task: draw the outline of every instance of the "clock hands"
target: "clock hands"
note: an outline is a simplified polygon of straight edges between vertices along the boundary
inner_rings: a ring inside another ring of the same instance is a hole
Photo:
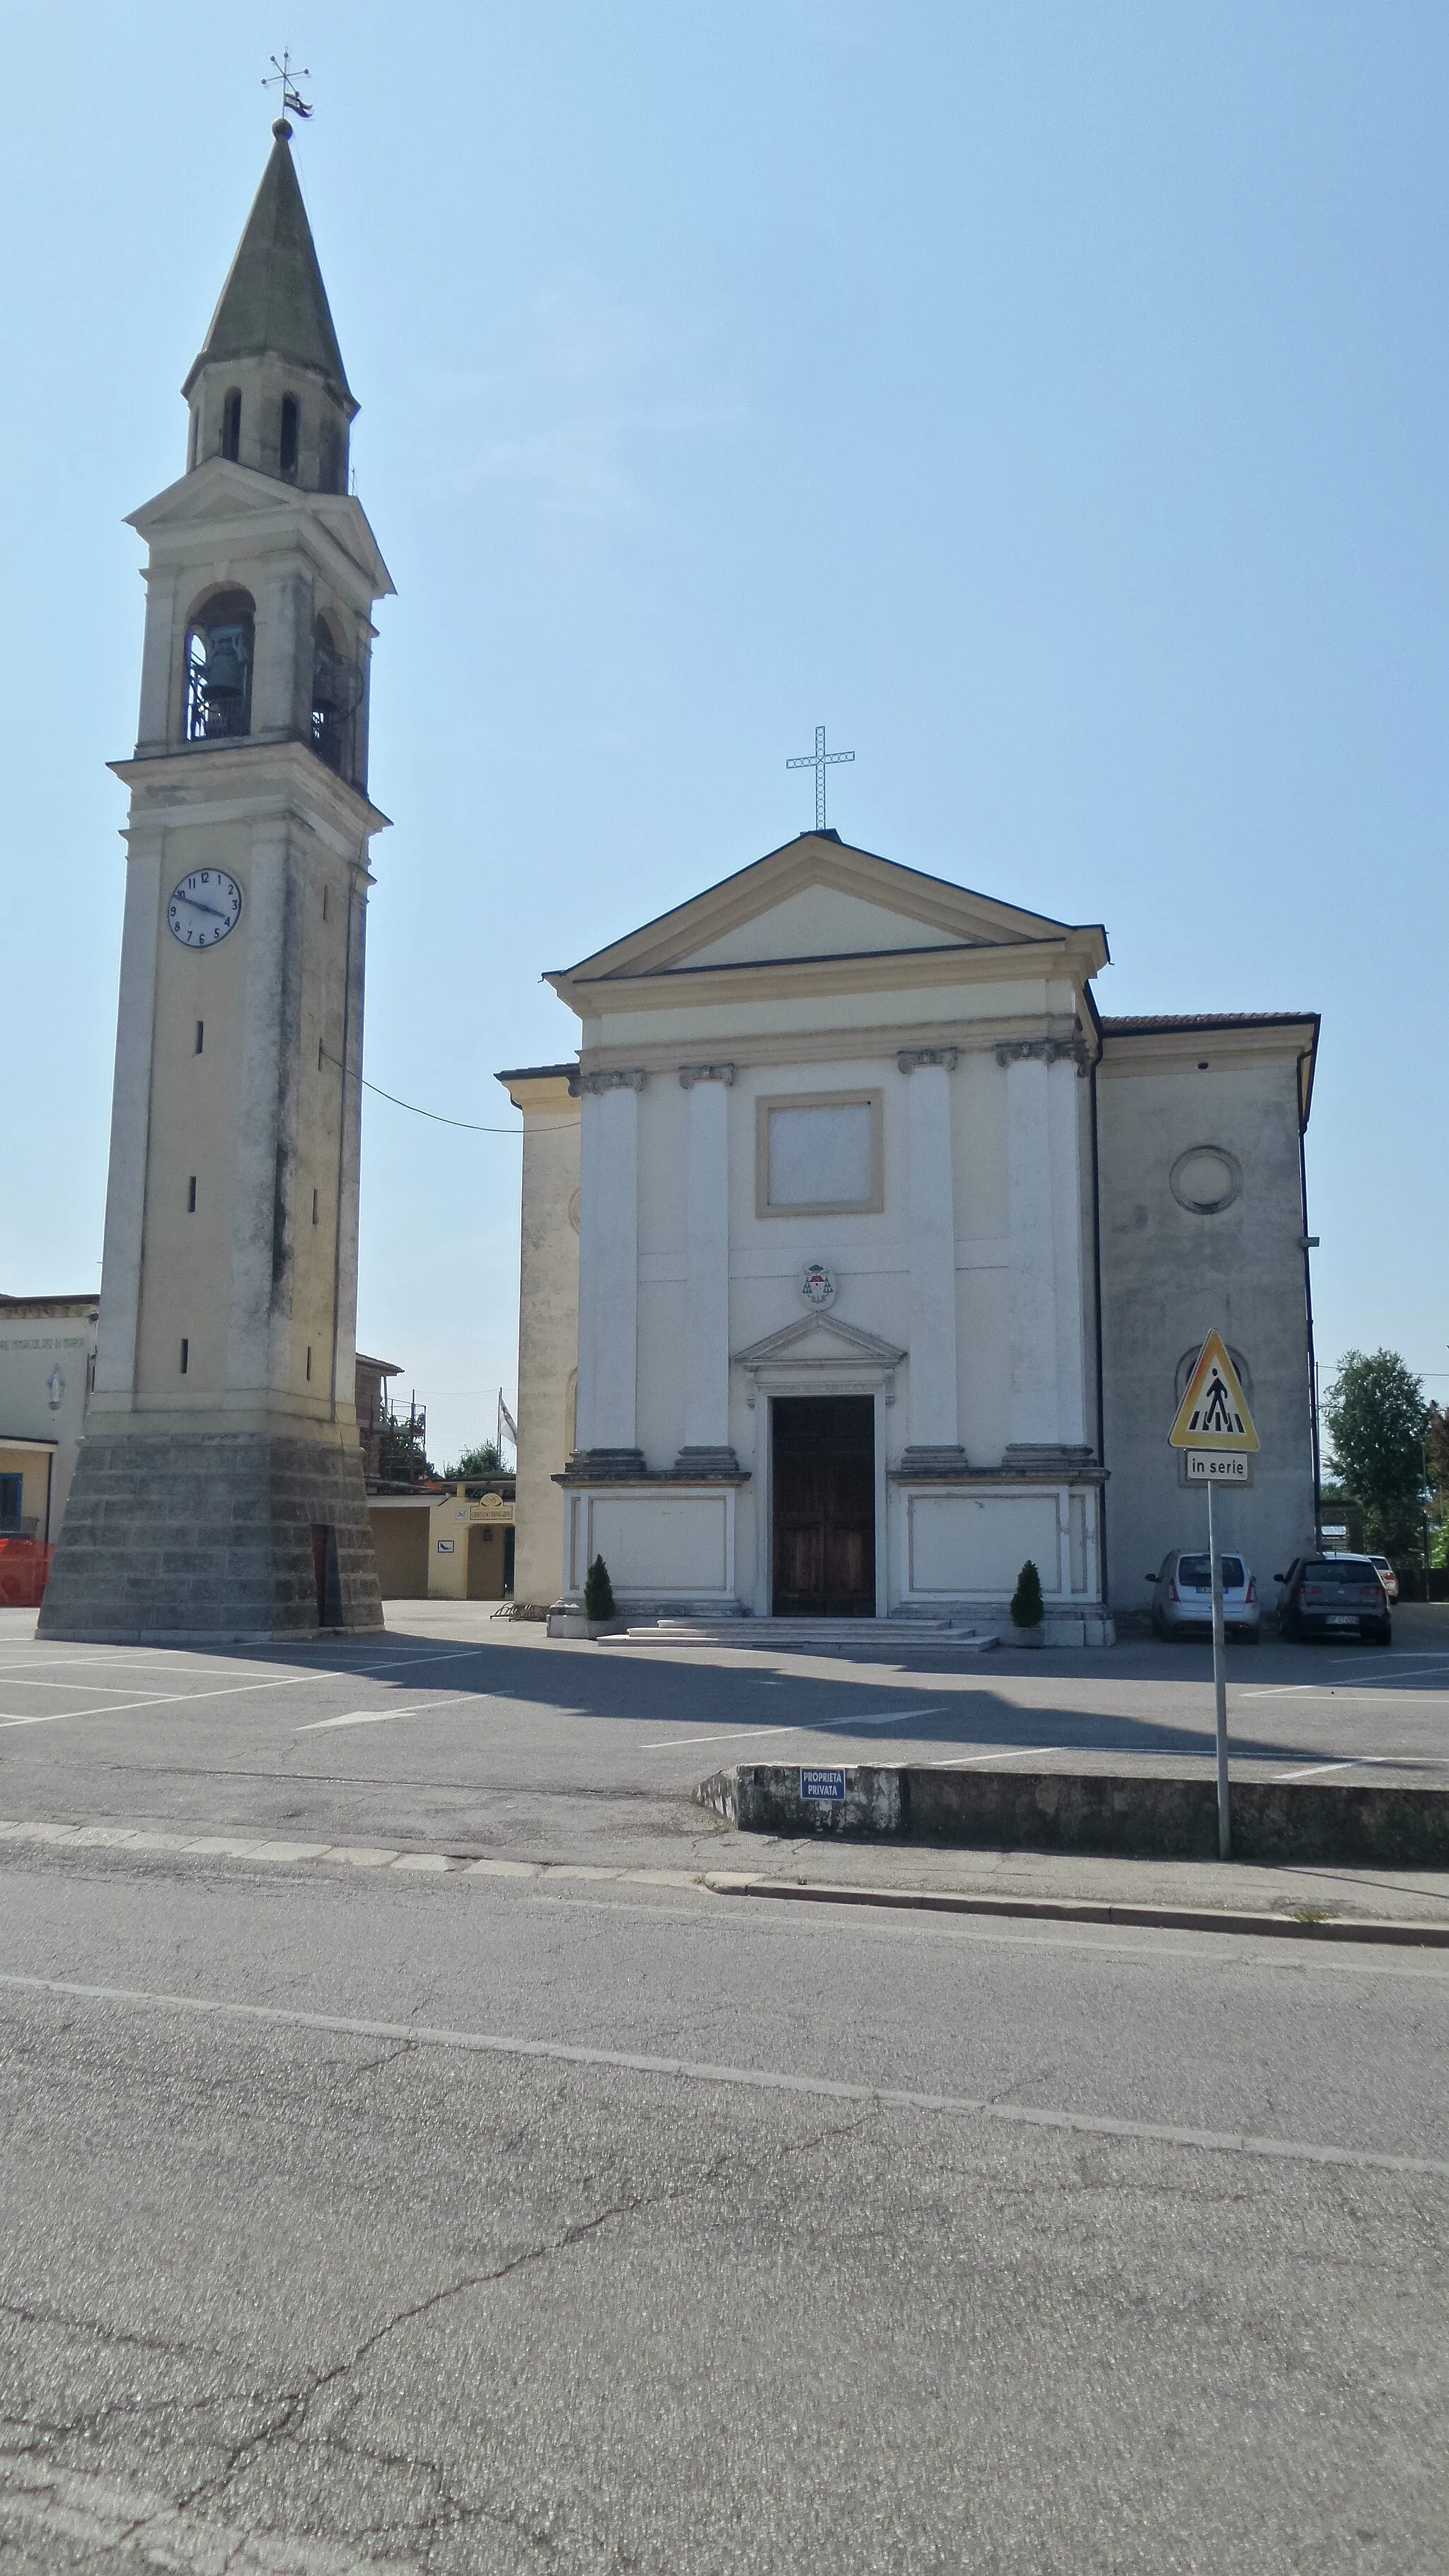
[[[229,916],[219,908],[203,902],[196,898],[178,891],[176,899],[199,911],[219,920],[227,920]]]

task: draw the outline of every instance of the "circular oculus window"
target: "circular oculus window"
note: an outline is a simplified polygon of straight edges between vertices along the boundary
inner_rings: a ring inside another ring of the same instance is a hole
[[[1170,1187],[1179,1204],[1191,1213],[1206,1214],[1221,1212],[1238,1197],[1242,1184],[1241,1168],[1234,1156],[1225,1149],[1206,1145],[1190,1149],[1178,1157],[1170,1172]]]

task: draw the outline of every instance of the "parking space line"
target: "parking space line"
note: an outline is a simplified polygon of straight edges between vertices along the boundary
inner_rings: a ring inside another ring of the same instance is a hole
[[[651,1742],[641,1746],[639,1750],[686,1749],[701,1745],[753,1740],[767,1735],[789,1733],[832,1734],[847,1730],[871,1732],[896,1727],[914,1718],[948,1713],[938,1707],[889,1712],[875,1712],[865,1715],[790,1724],[775,1724],[751,1730],[738,1730],[721,1734]]]
[[[331,1679],[368,1678],[367,1674],[354,1670],[328,1674],[312,1671],[257,1675],[245,1681],[208,1690],[157,1694],[106,1708],[73,1710],[0,1718],[0,1727],[17,1727],[55,1722],[74,1717],[104,1717],[144,1709],[188,1705],[222,1696],[246,1695],[252,1692],[313,1684]],[[460,1659],[481,1650],[456,1650],[451,1654],[442,1653],[403,1659],[404,1664]],[[390,1669],[390,1665],[376,1665],[372,1671]]]
[[[1351,1757],[1342,1760],[1317,1762],[1298,1768],[1275,1774],[1275,1783],[1315,1778],[1323,1774],[1358,1766],[1355,1759]]]
[[[1018,1758],[1029,1758],[1068,1749],[1062,1745],[1019,1748],[1000,1747],[968,1756],[952,1757],[922,1766],[934,1768],[967,1767]]]

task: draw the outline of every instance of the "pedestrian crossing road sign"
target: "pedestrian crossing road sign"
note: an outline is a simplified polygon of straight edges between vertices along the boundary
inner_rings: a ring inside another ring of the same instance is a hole
[[[1171,1446],[1180,1450],[1243,1453],[1258,1452],[1260,1441],[1237,1372],[1219,1333],[1210,1332],[1193,1370],[1168,1438]]]

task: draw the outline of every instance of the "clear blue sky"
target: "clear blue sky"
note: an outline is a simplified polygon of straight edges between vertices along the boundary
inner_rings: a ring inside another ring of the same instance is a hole
[[[833,774],[831,819],[863,846],[1052,914],[1107,923],[1115,961],[1096,987],[1104,1011],[1320,1007],[1325,1029],[1309,1156],[1321,1357],[1386,1342],[1424,1372],[1449,1373],[1444,1156],[1448,17],[1443,6],[1338,0],[992,0],[750,0],[493,7],[63,5],[27,22],[6,145],[9,825],[4,858],[0,1285],[76,1289],[98,1277],[122,883],[122,792],[103,767],[134,739],[142,594],[128,512],[182,470],[181,380],[201,340],[270,143],[261,74],[284,39],[314,75],[297,157],[354,391],[358,487],[398,586],[376,650],[373,792],[396,825],[375,847],[366,1070],[389,1091],[465,1118],[513,1120],[492,1071],[570,1052],[576,1027],[538,977],[783,841],[810,819],[809,782],[784,771],[821,720],[857,763]],[[460,1135],[367,1103],[359,1334],[428,1399],[434,1456],[491,1429],[495,1387],[514,1384],[518,1146]]]

